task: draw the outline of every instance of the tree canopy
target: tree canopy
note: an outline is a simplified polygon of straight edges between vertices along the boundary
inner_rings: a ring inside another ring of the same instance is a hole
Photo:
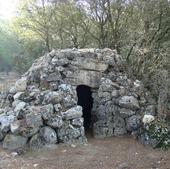
[[[13,56],[14,58],[15,53],[17,53],[19,49],[19,45],[17,41],[17,37],[12,31],[9,27],[9,23],[8,22],[3,20],[4,19],[0,19],[0,69],[2,70],[9,69],[11,67],[12,61]]]

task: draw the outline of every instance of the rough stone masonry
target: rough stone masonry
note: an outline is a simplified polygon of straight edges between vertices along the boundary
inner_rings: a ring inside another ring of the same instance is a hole
[[[155,115],[155,102],[150,96],[149,92],[145,90],[140,81],[128,78],[126,71],[126,64],[116,51],[108,49],[67,49],[63,50],[54,50],[46,55],[35,60],[32,66],[16,83],[7,93],[1,92],[0,99],[0,139],[3,143],[3,147],[12,150],[28,145],[32,148],[41,148],[49,145],[61,143],[72,144],[87,143],[83,121],[84,121],[82,107],[76,104],[78,100],[76,90],[77,86],[84,85],[91,87],[93,100],[93,106],[91,114],[92,118],[92,128],[94,137],[100,138],[127,134],[131,134],[137,136],[141,134],[140,128],[142,124],[141,120],[144,114],[148,114]]]

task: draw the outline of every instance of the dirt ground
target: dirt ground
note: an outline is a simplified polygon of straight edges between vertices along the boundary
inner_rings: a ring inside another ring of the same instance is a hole
[[[87,145],[81,146],[72,147],[63,145],[59,145],[55,148],[50,150],[28,151],[24,155],[13,157],[11,152],[7,152],[1,149],[0,152],[0,169],[170,169],[170,151],[165,151],[158,149],[154,149],[147,147],[145,147],[129,136],[125,136],[121,137],[115,137],[103,139],[98,139],[90,138],[88,139],[89,143]]]
[[[0,91],[5,91],[11,88],[12,85],[16,83],[15,82],[18,77],[18,75],[14,72],[9,72],[9,74],[3,73],[5,72],[0,72]]]

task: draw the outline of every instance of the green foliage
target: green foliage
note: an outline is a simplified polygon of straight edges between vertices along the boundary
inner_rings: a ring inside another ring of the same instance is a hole
[[[13,64],[14,68],[18,73],[22,74],[27,71],[36,58],[37,58],[42,55],[43,55],[43,53],[45,49],[45,47],[42,41],[31,39],[33,40],[26,41],[22,42],[21,48],[22,50],[13,57]]]
[[[158,120],[157,120],[146,126],[145,129],[149,137],[156,140],[157,144],[157,147],[161,147],[162,149],[167,150],[169,147],[170,149],[170,132],[169,127],[170,127],[167,121],[165,121],[161,119],[160,119]]]
[[[146,48],[155,52],[159,53],[158,51],[163,48],[163,51],[167,50],[167,46],[169,41],[169,28],[170,6],[168,0],[134,0],[130,1],[114,0],[80,0],[74,1],[70,0],[64,1],[54,1],[40,0],[38,4],[36,0],[21,0],[19,7],[19,15],[15,19],[14,24],[19,36],[25,39],[32,37],[37,38],[45,44],[47,52],[53,48],[67,48],[74,47],[78,48],[89,47],[97,47],[102,48],[107,47],[117,49],[119,53],[123,54],[129,63],[134,59],[133,52],[133,47]]]
[[[18,52],[19,49],[20,51],[20,47],[18,41],[17,43],[17,38],[14,33],[10,29],[9,24],[8,22],[1,19],[0,20],[0,69],[2,70],[10,67],[12,62],[12,58],[14,54]]]

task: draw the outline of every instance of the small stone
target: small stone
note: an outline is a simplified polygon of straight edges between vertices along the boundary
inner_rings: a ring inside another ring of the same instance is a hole
[[[137,130],[141,125],[141,117],[136,115],[134,115],[126,119],[126,126],[128,131],[130,131]]]
[[[77,146],[75,144],[71,144],[71,147],[74,148]]]
[[[77,138],[79,138],[82,134],[79,128],[76,128],[71,125],[72,124],[66,123],[59,129],[58,128],[58,133],[59,141],[67,144],[74,144],[75,140],[77,140]]]
[[[4,134],[0,128],[0,141],[2,141],[5,136],[4,135]]]
[[[114,119],[114,135],[122,135],[127,133],[125,124],[125,120],[119,116],[115,116]]]
[[[148,134],[148,133],[145,132],[143,133],[140,135],[139,135],[138,139],[140,143],[146,146],[150,146],[154,148],[156,148],[160,143],[160,141],[150,137]]]
[[[119,95],[119,91],[117,90],[113,90],[111,94],[112,97],[117,98]]]
[[[115,136],[122,135],[126,134],[127,133],[126,128],[115,128],[114,130],[114,134]]]
[[[54,129],[53,129],[49,127],[43,127],[42,129],[41,127],[39,134],[41,138],[42,138],[46,145],[47,144],[55,144],[57,141],[57,135]]]
[[[15,112],[19,112],[19,111],[23,110],[26,105],[26,103],[24,102],[19,102],[16,106],[14,110]]]
[[[39,164],[34,164],[33,167],[35,167],[35,168],[39,166]]]
[[[126,93],[126,89],[125,88],[121,86],[119,90],[119,92],[120,96],[124,96]]]
[[[18,154],[17,152],[16,152],[12,152],[11,155],[13,158],[19,155]]]
[[[103,138],[107,137],[108,129],[108,127],[106,125],[104,120],[101,120],[97,121],[97,122],[93,124],[93,133],[95,138]]]
[[[1,109],[0,107],[0,114],[3,114],[4,113],[4,109]]]
[[[64,92],[68,94],[73,94],[72,88],[71,85],[66,84],[62,84],[59,86],[59,90]]]
[[[128,109],[137,110],[140,108],[139,105],[139,103],[137,99],[133,96],[124,96],[120,98],[119,103],[120,106]]]
[[[57,91],[51,91],[47,93],[44,97],[43,103],[47,104],[52,103],[52,104],[56,104],[61,102],[63,98],[63,92],[59,91],[55,92]]]
[[[15,86],[12,86],[9,91],[10,94],[15,94],[16,92]]]
[[[67,112],[62,112],[62,115],[63,119],[68,120],[69,120],[82,117],[83,113],[82,111],[82,107],[80,106],[76,106],[72,108],[66,111]]]
[[[27,86],[27,78],[26,77],[22,77],[22,78],[18,80],[15,84],[14,89],[16,92],[21,92],[26,90]]]
[[[129,167],[129,165],[125,163],[123,163],[119,165],[116,169],[131,169],[131,167]]]
[[[25,127],[27,128],[22,128],[24,129],[20,131],[20,134],[25,137],[29,138],[36,134],[37,132],[38,134],[39,128],[40,127]]]
[[[25,92],[20,92],[16,93],[13,97],[14,97],[14,100],[20,99],[21,95]]]
[[[12,107],[14,108],[22,101],[18,100],[14,100],[12,103]]]
[[[54,82],[61,79],[61,74],[58,72],[54,73],[53,73],[49,75],[48,76],[46,79],[48,82]]]
[[[45,105],[41,107],[41,111],[42,117],[44,120],[47,120],[51,118],[51,117],[54,113],[54,108],[52,104],[47,104],[49,105]]]
[[[142,118],[142,122],[145,124],[143,125],[149,124],[155,120],[155,117],[152,115],[146,115],[148,114],[144,115],[143,120]]]
[[[1,114],[0,117],[0,125],[1,123],[0,128],[2,132],[8,132],[10,128],[10,124],[14,121],[15,117],[13,114],[9,115]]]
[[[16,121],[10,124],[10,129],[13,134],[18,134],[20,130],[20,121]]]
[[[63,100],[63,104],[65,108],[70,108],[76,105],[76,101],[73,99],[71,95],[67,95]]]
[[[110,100],[111,100],[111,94],[108,92],[98,92],[98,96],[99,96],[101,102],[106,102]]]
[[[55,111],[58,112],[62,110],[62,108],[61,104],[55,104],[54,107]]]
[[[145,114],[151,115],[154,116],[156,115],[156,109],[155,105],[150,105],[148,106],[147,106],[145,110]]]
[[[124,118],[130,117],[131,116],[135,114],[135,111],[134,111],[127,109],[124,108],[120,109],[120,116]]]
[[[54,49],[49,53],[49,57],[50,56],[53,58],[55,55],[57,51]]]
[[[77,118],[72,120],[72,125],[75,126],[79,127],[83,126],[84,120],[83,118]]]
[[[63,125],[63,121],[61,116],[57,115],[54,117],[49,118],[46,122],[46,124],[52,127],[53,128],[59,128]]]
[[[42,119],[41,114],[38,113],[38,115],[35,111],[35,113],[32,113],[26,114],[25,119],[26,119],[26,123],[28,127],[33,127],[31,128],[35,127],[39,127],[43,125],[43,123]]]

